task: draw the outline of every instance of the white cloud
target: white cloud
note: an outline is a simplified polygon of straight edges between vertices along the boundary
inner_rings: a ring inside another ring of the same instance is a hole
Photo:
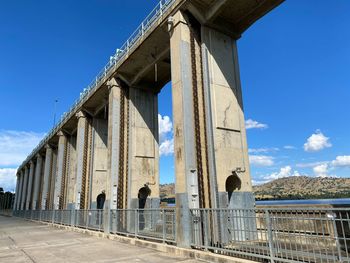
[[[275,180],[281,178],[289,177],[294,176],[301,176],[299,172],[295,170],[293,171],[292,167],[290,166],[286,166],[279,169],[281,170],[278,172],[276,172],[264,177],[264,179],[268,181]]]
[[[10,167],[17,166],[23,162],[27,156],[34,148],[40,141],[43,137],[45,133],[40,133],[21,131],[4,130],[0,130],[0,167]]]
[[[163,116],[159,114],[158,113],[158,118],[159,132],[160,138],[164,138],[168,133],[172,132],[172,123],[169,116]]]
[[[313,169],[313,171],[316,177],[320,177],[324,178],[325,177],[329,177],[328,172],[328,168],[329,168],[328,164],[320,164],[322,165],[315,166]]]
[[[321,162],[316,162],[304,163],[300,163],[296,164],[296,167],[301,168],[311,168],[319,165],[326,164],[329,162],[327,161],[319,161]]]
[[[268,125],[266,124],[260,123],[251,119],[249,119],[245,121],[246,130],[247,129],[264,129],[268,128]]]
[[[350,156],[337,156],[336,159],[331,162],[332,166],[337,167],[350,167]]]
[[[168,140],[166,140],[161,143],[159,147],[159,152],[160,156],[166,156],[170,155],[174,153],[174,140],[172,139]]]
[[[261,155],[250,155],[249,158],[250,164],[256,166],[272,166],[274,163],[273,157],[269,156]]]
[[[283,147],[284,149],[288,150],[292,150],[297,149],[295,146],[287,145]]]
[[[159,146],[159,152],[160,156],[167,156],[173,154],[174,150],[174,142],[173,135],[172,130],[173,132],[173,127],[172,122],[169,116],[163,116],[159,114],[158,114],[159,134],[160,145]]]
[[[263,148],[249,149],[248,152],[251,153],[266,153],[279,151],[279,148],[274,147],[272,148]]]
[[[13,192],[15,191],[16,177],[16,173],[17,169],[11,168],[0,168],[0,188],[1,186],[4,190],[5,191],[9,191]]]
[[[252,182],[253,186],[261,185],[264,184],[268,182],[268,180],[259,180],[261,179],[255,180],[253,178]]]
[[[329,138],[323,135],[321,131],[316,131],[316,133],[312,134],[307,140],[307,141],[304,145],[304,150],[307,152],[315,152],[320,151],[326,148],[332,147],[332,145],[329,140]]]

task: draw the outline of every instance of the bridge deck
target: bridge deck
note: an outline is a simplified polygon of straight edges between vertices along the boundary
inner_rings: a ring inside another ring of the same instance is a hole
[[[0,216],[0,262],[4,263],[9,262],[13,263],[22,262],[120,262],[148,262],[152,263],[163,262],[171,263],[176,262],[194,263],[199,261],[172,256],[150,249],[133,246],[110,240],[58,229],[46,225],[30,222],[22,219]]]

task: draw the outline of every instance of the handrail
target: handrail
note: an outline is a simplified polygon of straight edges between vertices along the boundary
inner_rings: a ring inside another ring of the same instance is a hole
[[[46,144],[52,136],[58,132],[61,127],[82,105],[96,89],[100,86],[100,82],[108,75],[114,67],[119,67],[124,57],[129,53],[142,37],[144,37],[152,27],[163,15],[169,8],[173,6],[176,0],[160,0],[157,5],[143,21],[139,26],[123,44],[120,49],[116,49],[116,53],[112,56],[111,56],[109,61],[85,89],[80,93],[80,97],[75,101],[68,111],[63,113],[58,122],[39,143],[22,163],[17,170],[19,170],[32,158],[34,154]]]

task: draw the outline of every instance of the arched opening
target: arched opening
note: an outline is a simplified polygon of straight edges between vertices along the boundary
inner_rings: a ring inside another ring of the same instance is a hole
[[[225,187],[226,191],[228,194],[228,202],[230,203],[231,198],[234,191],[236,190],[240,190],[241,188],[241,180],[238,176],[236,172],[233,172],[233,174],[229,176],[228,177],[226,180]]]
[[[148,196],[152,193],[151,192],[150,188],[146,185],[145,186],[139,189],[138,196],[139,204],[138,208],[140,209],[144,209],[145,207]]]
[[[138,194],[139,205],[139,209],[145,209],[146,202],[148,197],[151,193],[151,189],[147,186],[149,185],[144,185],[144,187],[140,188]],[[142,210],[140,211],[139,212],[139,230],[143,230],[144,229],[146,224],[145,219],[144,211]]]

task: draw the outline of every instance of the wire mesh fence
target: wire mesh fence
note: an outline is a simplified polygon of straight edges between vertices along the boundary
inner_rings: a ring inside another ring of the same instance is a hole
[[[282,262],[349,262],[350,226],[349,216],[350,210],[346,209],[339,210],[335,209],[197,209],[191,210],[192,220],[194,222],[192,234],[192,246],[228,255],[264,261],[266,260]]]
[[[128,236],[133,236],[147,238],[145,239],[157,240],[170,243],[175,243],[175,209],[128,209],[126,210],[118,209],[116,210],[111,210],[111,232]]]
[[[266,209],[190,209],[192,235],[191,246],[195,249],[199,249],[221,254],[264,262],[350,262],[349,254],[350,248],[350,208],[325,208],[321,209],[301,208],[280,209],[274,208]],[[71,226],[98,231],[108,231],[108,233],[127,236],[172,244],[176,244],[176,209],[119,209],[110,211],[98,210],[13,210],[13,216],[34,220]],[[9,214],[9,211],[1,211],[0,214]],[[105,229],[107,221],[109,228]]]

